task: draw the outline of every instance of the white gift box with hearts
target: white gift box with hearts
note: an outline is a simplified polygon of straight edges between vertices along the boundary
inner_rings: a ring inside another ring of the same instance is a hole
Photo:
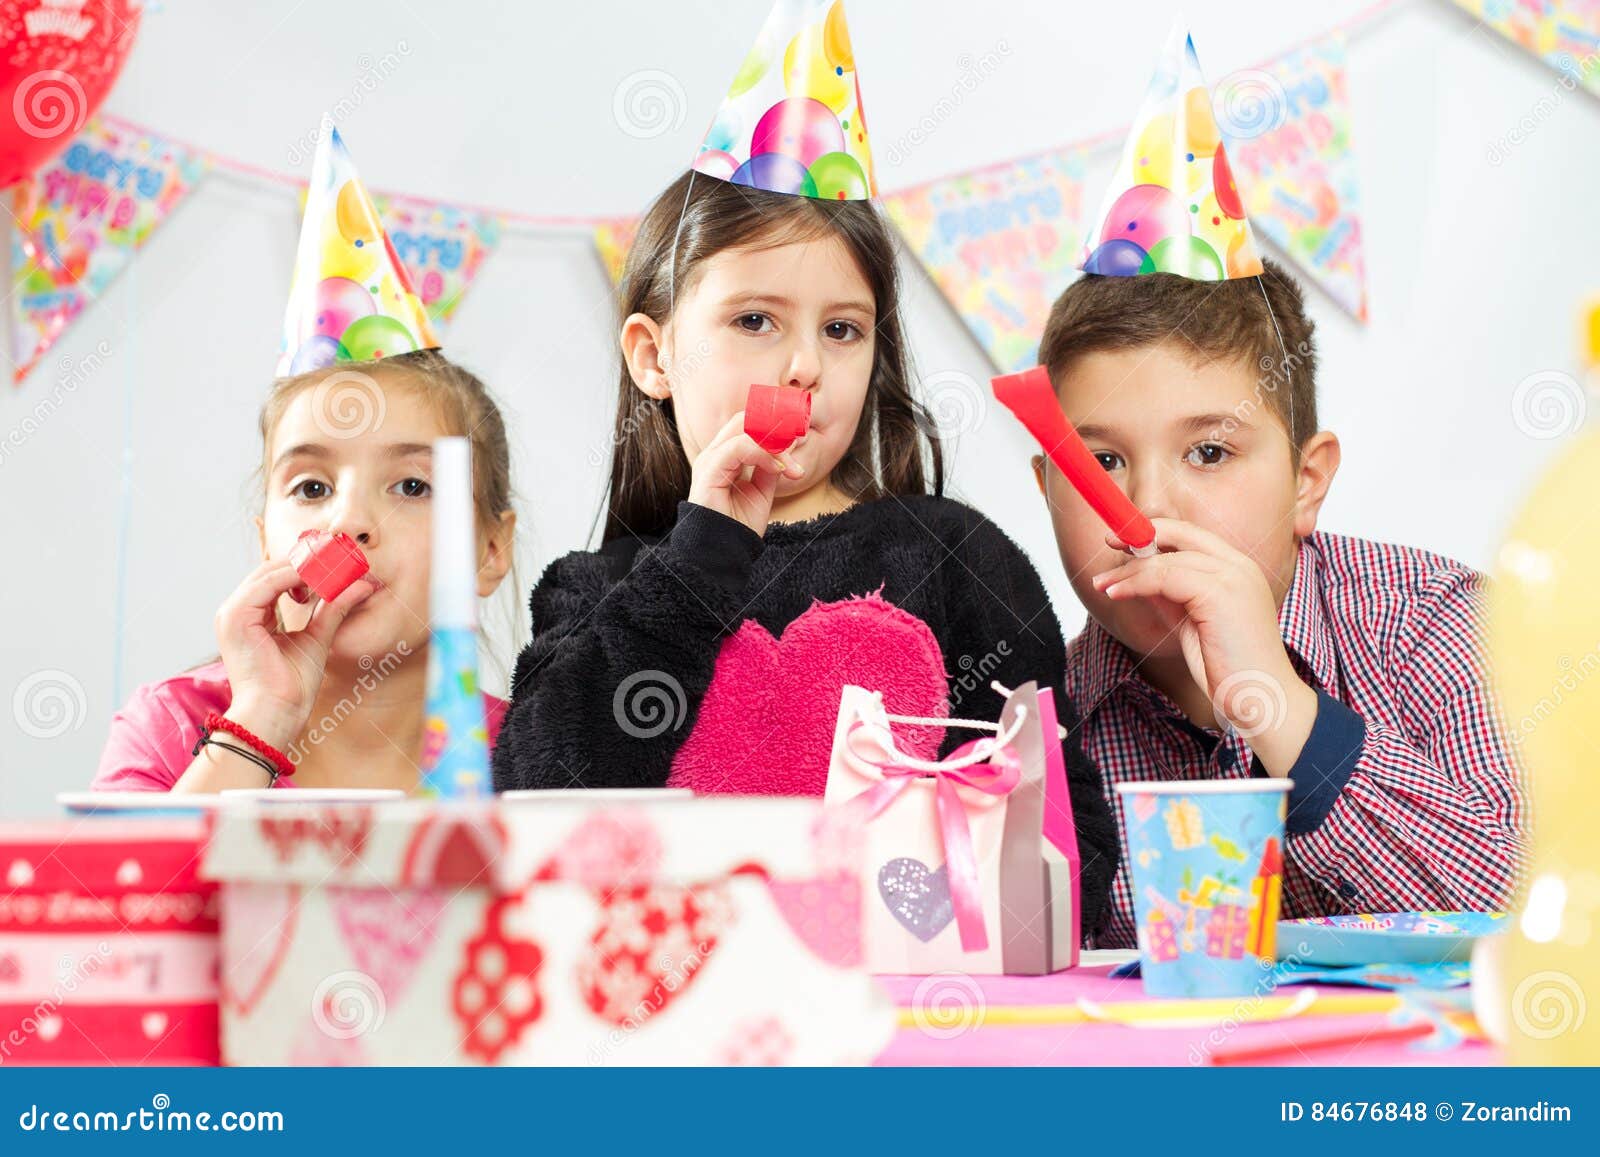
[[[913,720],[887,715],[881,696],[855,685],[843,688],[825,795],[829,813],[864,820],[863,938],[867,968],[874,973],[925,975],[940,972],[1041,975],[1077,965],[1079,948],[1079,852],[1051,691],[1029,683],[1010,693],[997,724],[972,733],[980,737],[942,760],[935,758],[942,729],[931,719]]]
[[[217,964],[218,954],[216,887],[197,875],[206,830],[203,819],[165,818],[0,822],[0,1064],[215,1064],[218,1058]]]
[[[606,793],[554,793],[547,799],[462,806],[420,801],[361,806],[265,803],[221,812],[203,871],[222,886],[222,1012],[224,1060],[232,1064],[809,1064],[866,1063],[888,1042],[897,1021],[892,1003],[860,965],[860,825],[826,819],[818,802],[795,799],[616,798]]]

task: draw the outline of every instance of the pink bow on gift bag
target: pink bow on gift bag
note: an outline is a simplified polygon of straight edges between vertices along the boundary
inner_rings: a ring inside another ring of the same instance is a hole
[[[845,757],[859,774],[882,778],[845,805],[862,809],[866,820],[874,819],[918,779],[932,777],[936,782],[936,811],[948,869],[951,902],[964,952],[982,951],[989,947],[979,892],[978,872],[965,804],[959,792],[964,788],[988,797],[1003,798],[1020,783],[1020,763],[1010,745],[1021,731],[1027,712],[1020,707],[1010,728],[1000,736],[978,738],[960,746],[944,761],[927,761],[899,753],[887,727],[874,727],[859,717],[850,724],[845,741]],[[994,730],[994,724],[964,720],[885,716],[887,722]],[[857,743],[865,733],[878,745],[878,753],[863,753]]]
[[[998,723],[888,715],[884,695],[850,684],[842,690],[824,799],[826,807],[857,813],[866,835],[868,871],[876,880],[876,901],[864,909],[863,946],[869,972],[927,975],[947,969],[993,974],[1042,975],[1075,965],[1078,946],[1078,852],[1053,695],[1030,682],[1013,690],[993,685],[1005,701]],[[991,732],[941,759],[932,758],[943,729],[953,726]]]

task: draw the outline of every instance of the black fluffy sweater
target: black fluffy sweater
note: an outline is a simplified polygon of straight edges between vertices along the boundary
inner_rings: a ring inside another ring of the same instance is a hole
[[[618,538],[551,563],[531,595],[533,639],[515,664],[511,700],[493,757],[496,789],[688,786],[786,794],[821,794],[842,687],[848,682],[882,692],[893,713],[997,720],[1003,702],[989,681],[1013,687],[1031,680],[1054,690],[1081,856],[1083,929],[1097,927],[1118,861],[1117,833],[1096,769],[1077,744],[1077,708],[1064,697],[1064,640],[1039,576],[1022,551],[982,514],[949,498],[917,496],[882,498],[806,522],[772,525],[763,538],[732,518],[685,501],[670,532],[654,539]],[[941,747],[945,751],[976,735],[950,728]]]

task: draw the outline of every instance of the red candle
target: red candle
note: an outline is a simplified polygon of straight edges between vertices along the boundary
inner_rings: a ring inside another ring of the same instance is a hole
[[[750,386],[745,409],[745,432],[769,453],[778,454],[785,450],[806,433],[809,426],[811,407],[811,393],[796,387],[780,387],[755,384]]]
[[[994,377],[991,385],[998,400],[1014,413],[1079,493],[1117,536],[1136,552],[1153,553],[1155,533],[1151,522],[1135,507],[1085,445],[1060,408],[1045,368],[1041,366],[1019,373]]]
[[[320,530],[307,530],[301,534],[290,554],[290,560],[306,585],[290,593],[299,602],[309,602],[312,594],[330,602],[369,570],[368,561],[354,540],[345,533],[331,533]]]

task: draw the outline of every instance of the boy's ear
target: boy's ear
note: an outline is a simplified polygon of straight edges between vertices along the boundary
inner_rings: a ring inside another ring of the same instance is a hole
[[[1038,490],[1048,501],[1048,494],[1046,490],[1045,471],[1045,458],[1043,454],[1034,454],[1030,460]]]
[[[1337,436],[1330,431],[1320,431],[1307,440],[1301,451],[1297,482],[1295,521],[1295,533],[1298,538],[1306,538],[1315,531],[1319,514],[1341,462],[1341,447]]]
[[[667,371],[668,359],[664,351],[662,329],[656,321],[644,313],[633,313],[624,322],[619,336],[624,362],[636,387],[655,400],[667,400],[671,393],[671,386]]]
[[[477,579],[477,591],[480,598],[486,598],[493,594],[509,571],[513,561],[514,539],[516,520],[515,510],[508,510],[501,513],[496,524],[485,533]]]

